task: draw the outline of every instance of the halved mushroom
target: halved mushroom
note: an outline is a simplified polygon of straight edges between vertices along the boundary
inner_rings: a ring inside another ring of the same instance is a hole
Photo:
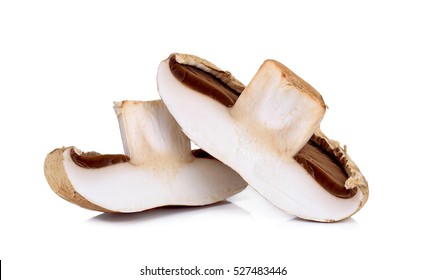
[[[342,220],[354,214],[366,203],[368,196],[368,184],[359,169],[337,142],[330,140],[318,129],[326,107],[320,94],[311,86],[278,61],[268,60],[262,65],[253,79],[246,88],[228,72],[223,71],[209,62],[196,56],[180,54],[172,54],[169,58],[161,63],[158,70],[157,81],[160,95],[168,108],[188,137],[203,149],[235,170],[256,190],[277,207],[289,213],[305,219],[327,222]]]
[[[83,153],[73,147],[56,149],[46,156],[44,168],[46,178],[53,191],[66,200],[88,209],[106,212],[136,212],[167,205],[186,205],[191,206],[211,204],[225,199],[243,190],[247,184],[235,171],[202,151],[191,151],[189,139],[185,136],[162,102],[162,100],[148,102],[134,101],[115,102],[115,109],[119,122],[123,144],[126,155],[103,155],[93,152]]]

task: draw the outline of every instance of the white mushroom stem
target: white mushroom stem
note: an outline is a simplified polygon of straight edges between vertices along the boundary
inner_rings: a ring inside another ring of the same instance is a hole
[[[142,165],[147,162],[151,163],[153,160],[157,161],[166,158],[168,162],[173,160],[180,161],[189,161],[193,160],[189,139],[183,133],[174,119],[168,111],[163,102],[159,100],[150,102],[134,101],[130,101],[114,102],[114,108],[117,115],[125,153],[130,157],[130,162],[135,165]]]
[[[231,110],[232,116],[239,122],[244,123],[248,127],[258,130],[256,133],[265,137],[269,137],[273,142],[273,146],[279,149],[283,153],[292,157],[305,145],[319,125],[325,113],[325,106],[321,98],[296,87],[289,82],[289,78],[282,72],[284,66],[268,59],[261,67],[258,72],[243,92]]]

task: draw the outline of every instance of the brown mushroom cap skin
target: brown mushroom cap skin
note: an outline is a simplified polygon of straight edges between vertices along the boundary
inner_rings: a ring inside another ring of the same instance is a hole
[[[68,148],[64,147],[53,150],[53,151],[48,154],[45,160],[44,165],[44,170],[45,176],[49,185],[54,192],[59,196],[67,201],[87,209],[92,210],[108,213],[114,213],[114,211],[109,210],[94,204],[89,201],[79,194],[74,188],[69,180],[65,170],[63,162],[64,160],[63,153]],[[74,147],[71,147],[73,151],[74,151]]]
[[[169,66],[172,74],[181,82],[192,89],[208,96],[228,107],[232,107],[245,87],[227,72],[218,69],[213,65],[195,56],[188,55],[172,54],[169,58]],[[351,198],[355,196],[358,188],[347,188],[345,183],[349,178],[344,162],[339,162],[329,145],[327,141],[321,141],[320,137],[314,135],[309,142],[294,157],[317,182],[332,195],[341,198]],[[293,72],[285,66],[279,63],[278,64],[286,78],[300,91],[309,93],[311,97],[318,100],[318,102],[324,104],[322,97],[311,85],[305,82]]]

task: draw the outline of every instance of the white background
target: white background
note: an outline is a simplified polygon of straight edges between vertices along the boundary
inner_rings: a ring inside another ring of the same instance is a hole
[[[256,279],[425,279],[424,265],[426,248],[424,222],[426,188],[424,180],[425,168],[424,131],[425,113],[426,11],[421,1],[353,1],[352,5],[337,1],[217,1],[0,1],[0,92],[1,98],[0,219],[0,256],[4,279],[145,279],[137,274],[143,266],[190,267],[217,267],[232,270],[234,266],[287,266],[287,277],[271,276]],[[72,145],[84,150],[95,150],[102,153],[122,153],[122,147],[118,126],[111,101],[157,99],[156,74],[158,63],[173,52],[191,53],[202,57],[231,72],[244,83],[248,83],[265,58],[280,60],[320,91],[329,108],[322,124],[323,131],[330,137],[348,146],[348,151],[368,180],[371,194],[367,205],[352,218],[344,222],[329,224],[305,222],[294,218],[273,207],[250,188],[222,204],[199,208],[167,208],[129,215],[108,215],[86,210],[66,202],[53,193],[44,179],[43,164],[46,154],[55,148]],[[255,279],[229,275],[204,279]],[[181,279],[175,276],[153,279]]]

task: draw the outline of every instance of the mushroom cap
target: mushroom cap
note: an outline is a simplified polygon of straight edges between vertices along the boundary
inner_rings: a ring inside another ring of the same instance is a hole
[[[104,212],[119,212],[126,213],[143,211],[149,209],[169,205],[201,206],[221,201],[243,190],[247,184],[236,172],[217,160],[204,158],[195,158],[189,162],[173,162],[157,164],[155,162],[141,166],[132,165],[129,161],[110,165],[105,167],[92,169],[79,166],[73,161],[70,154],[76,148],[68,147],[56,149],[47,155],[44,166],[45,176],[52,190],[67,201],[88,209]]]

